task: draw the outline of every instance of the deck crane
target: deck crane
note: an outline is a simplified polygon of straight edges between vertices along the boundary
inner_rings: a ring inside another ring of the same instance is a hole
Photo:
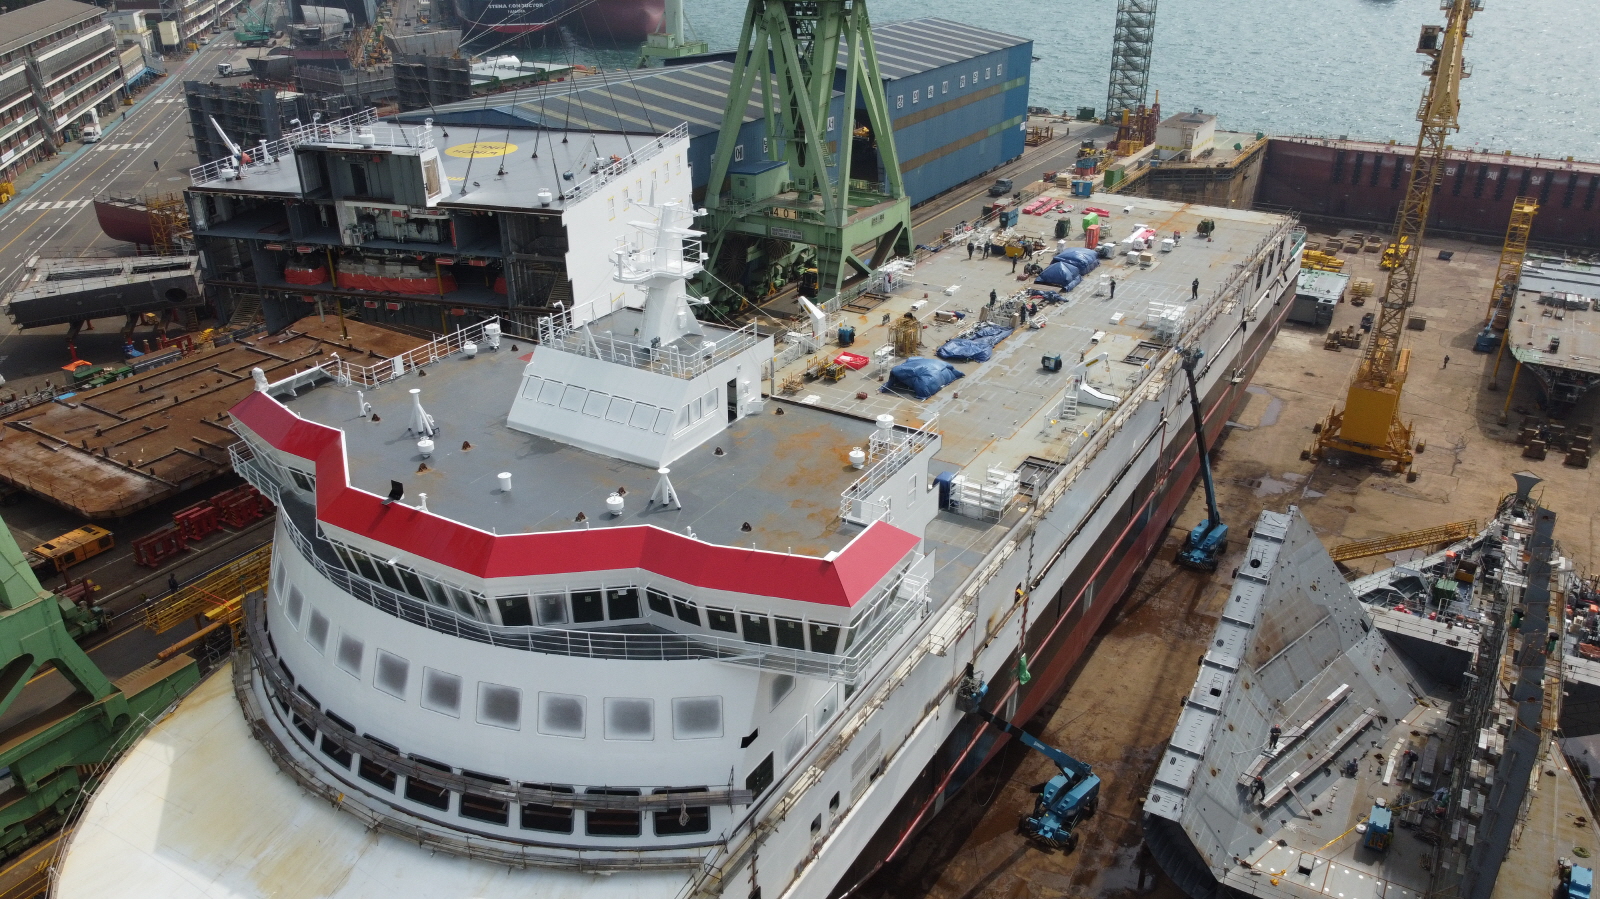
[[[1101,781],[1089,766],[982,708],[988,685],[969,667],[958,687],[956,701],[958,709],[977,716],[998,730],[1016,737],[1024,744],[1049,758],[1061,771],[1033,790],[1038,794],[1033,813],[1019,821],[1019,831],[1042,847],[1072,852],[1078,843],[1077,826],[1096,812]]]
[[[1204,354],[1197,346],[1181,349],[1182,366],[1187,378],[1203,482],[1207,503],[1207,518],[1189,531],[1176,559],[1183,566],[1209,571],[1216,571],[1220,557],[1227,547],[1228,526],[1223,522],[1217,503],[1214,483],[1204,429],[1204,421],[1195,372],[1196,367]]]
[[[1432,197],[1443,171],[1447,134],[1459,129],[1460,83],[1470,73],[1462,55],[1469,19],[1482,8],[1482,0],[1444,0],[1448,11],[1446,25],[1423,25],[1416,50],[1431,59],[1424,73],[1430,79],[1417,114],[1422,126],[1409,168],[1406,190],[1395,221],[1395,246],[1410,246],[1410,252],[1402,253],[1388,277],[1368,344],[1349,388],[1343,411],[1336,408],[1315,428],[1316,440],[1303,456],[1315,459],[1334,449],[1382,459],[1414,481],[1416,473],[1412,471],[1414,427],[1400,418],[1401,396],[1409,365],[1409,351],[1400,348],[1407,310],[1415,300],[1418,264]]]

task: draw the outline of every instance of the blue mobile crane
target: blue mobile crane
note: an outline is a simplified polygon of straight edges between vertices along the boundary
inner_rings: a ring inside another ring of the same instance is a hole
[[[1207,518],[1189,531],[1177,556],[1177,562],[1186,567],[1215,572],[1227,546],[1228,526],[1223,522],[1217,503],[1208,449],[1204,432],[1204,422],[1195,373],[1195,369],[1204,352],[1196,346],[1181,349],[1182,366],[1187,378],[1203,481],[1207,503]]]
[[[1018,738],[1022,743],[1046,756],[1059,768],[1060,772],[1032,791],[1039,794],[1032,814],[1019,821],[1018,831],[1045,849],[1060,849],[1070,854],[1078,844],[1077,826],[1096,812],[1101,781],[1088,765],[1047,744],[982,708],[981,704],[989,686],[969,671],[958,687],[956,700],[958,709],[979,717],[995,728]]]

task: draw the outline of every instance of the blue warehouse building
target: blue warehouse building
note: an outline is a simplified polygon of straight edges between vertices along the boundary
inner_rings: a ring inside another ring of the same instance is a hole
[[[1032,52],[1032,41],[936,17],[876,25],[873,32],[906,190],[914,205],[928,200],[1023,154]],[[690,155],[697,197],[704,191],[726,104],[732,73],[731,52],[665,68],[603,74],[401,114],[400,121],[420,123],[428,117],[445,128],[472,128],[480,140],[495,140],[494,128],[529,127],[639,136],[641,143],[686,121],[691,137]],[[759,101],[747,106],[734,150],[734,161],[763,159],[766,130]],[[830,144],[849,138],[855,122],[865,123],[864,109],[844,115],[841,71],[828,123]],[[862,169],[877,166],[876,154],[858,154],[854,179],[882,181],[882,172]]]

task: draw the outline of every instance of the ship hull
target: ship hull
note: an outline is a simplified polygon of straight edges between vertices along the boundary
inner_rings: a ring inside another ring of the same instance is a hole
[[[1190,418],[1178,424],[1183,430],[1162,449],[1159,463],[1143,473],[1132,495],[1138,499],[1118,517],[1113,527],[1103,528],[1061,589],[1044,602],[1034,598],[1036,619],[1028,628],[1028,665],[1031,681],[1017,692],[1016,705],[1004,707],[1008,721],[1027,721],[1055,696],[1078,665],[1101,627],[1122,601],[1135,578],[1164,543],[1167,532],[1200,471]],[[828,895],[836,896],[859,888],[907,850],[910,843],[942,807],[996,757],[1003,744],[997,733],[970,719],[954,727],[895,804],[892,811]],[[1291,306],[1292,290],[1260,317],[1228,363],[1238,379],[1218,379],[1203,398],[1207,438],[1215,447],[1230,420],[1249,398],[1246,389]],[[1004,696],[1015,687],[1015,655],[1004,668],[986,672],[990,696]],[[1091,603],[1082,601],[1088,584],[1093,584]]]
[[[650,34],[661,30],[664,18],[664,0],[591,0],[585,3],[568,0],[533,0],[453,0],[455,11],[468,36],[489,32],[516,35],[529,35],[552,30],[564,24],[596,40],[611,43],[640,43]]]

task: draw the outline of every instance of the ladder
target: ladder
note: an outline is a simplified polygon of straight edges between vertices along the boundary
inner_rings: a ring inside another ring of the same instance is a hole
[[[260,317],[260,307],[261,299],[258,293],[251,291],[236,291],[231,295],[234,302],[232,313],[227,325],[227,329],[231,330],[247,326],[256,322]]]
[[[1330,555],[1334,561],[1339,562],[1439,544],[1449,544],[1475,536],[1479,530],[1477,520],[1467,520],[1374,539],[1343,544],[1331,550]]]

